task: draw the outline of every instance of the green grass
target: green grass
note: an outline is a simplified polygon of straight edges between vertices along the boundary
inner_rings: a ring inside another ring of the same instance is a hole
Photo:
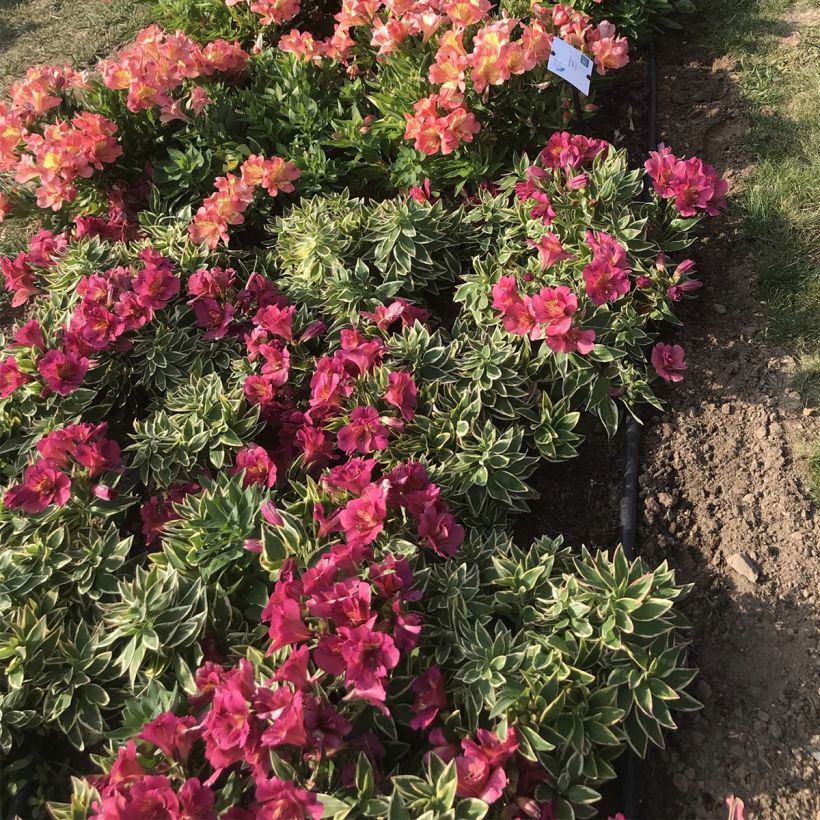
[[[741,193],[744,229],[755,257],[770,339],[793,350],[797,364],[795,383],[808,407],[820,404],[820,8],[815,0],[719,0],[703,10],[711,22],[713,53],[735,57],[741,93],[750,113],[750,126],[744,145],[753,163]],[[815,445],[808,456],[814,494],[820,500],[820,445]]]
[[[11,83],[32,65],[46,63],[69,63],[76,66],[85,66],[93,62],[95,58],[108,54],[126,41],[140,28],[150,22],[150,6],[143,0],[0,0],[0,94],[4,94]]]

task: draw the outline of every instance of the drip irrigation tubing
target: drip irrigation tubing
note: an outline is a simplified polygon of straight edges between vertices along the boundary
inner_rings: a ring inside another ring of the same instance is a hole
[[[640,448],[642,425],[638,418],[628,414],[625,427],[623,489],[620,508],[620,540],[627,559],[634,560],[637,534],[638,479],[640,468]],[[621,790],[621,809],[627,820],[633,820],[636,816],[638,784],[638,757],[632,749],[628,748],[623,760],[620,774]],[[654,43],[650,42],[647,59],[648,147],[650,152],[657,150],[657,70]],[[644,196],[649,197],[649,183],[647,178]]]

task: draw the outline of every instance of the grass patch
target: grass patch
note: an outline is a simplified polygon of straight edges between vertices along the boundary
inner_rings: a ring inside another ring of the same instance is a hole
[[[811,0],[721,0],[704,11],[712,21],[714,52],[733,56],[738,62],[741,92],[750,112],[750,128],[744,142],[753,164],[741,196],[744,228],[755,257],[770,338],[791,348],[797,361],[795,383],[808,406],[820,405],[820,7]],[[820,444],[815,444],[808,459],[812,476],[812,493],[820,501]]]
[[[150,21],[150,6],[142,0],[0,0],[0,94],[5,94],[12,82],[34,64],[51,63],[69,63],[76,66],[84,66],[115,49]]]

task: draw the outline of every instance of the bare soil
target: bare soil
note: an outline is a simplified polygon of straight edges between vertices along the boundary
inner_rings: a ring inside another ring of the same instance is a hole
[[[820,632],[820,522],[807,492],[801,446],[820,433],[820,420],[805,410],[791,382],[792,358],[766,340],[757,293],[754,261],[730,209],[728,217],[710,221],[694,256],[706,287],[682,310],[683,329],[666,337],[686,347],[688,366],[684,383],[667,391],[668,413],[649,418],[644,440],[641,491],[642,517],[638,550],[654,563],[666,559],[677,570],[679,580],[696,584],[686,606],[693,623],[692,662],[702,670],[694,693],[705,705],[669,737],[668,748],[651,758],[642,770],[643,818],[726,818],[725,797],[732,792],[745,800],[748,818],[791,818],[806,820],[820,817]],[[746,124],[732,59],[706,53],[692,34],[692,42],[672,38],[659,45],[659,137],[680,154],[697,154],[716,165],[738,192],[748,163],[740,143]]]

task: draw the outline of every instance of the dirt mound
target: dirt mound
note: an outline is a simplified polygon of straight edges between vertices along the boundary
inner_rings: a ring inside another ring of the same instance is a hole
[[[726,817],[724,799],[731,791],[745,799],[749,817],[820,818],[820,637],[817,629],[820,598],[820,522],[806,493],[799,453],[802,443],[820,434],[820,419],[803,414],[800,398],[791,385],[791,358],[767,343],[763,335],[752,259],[730,220],[713,220],[695,258],[705,287],[683,312],[684,329],[666,337],[685,346],[689,366],[682,386],[667,391],[669,413],[649,419],[643,447],[639,551],[654,563],[667,558],[683,580],[696,583],[687,605],[694,627],[692,659],[702,672],[695,689],[705,708],[683,721],[681,730],[671,735],[668,748],[650,760],[643,770],[643,818]],[[736,139],[745,126],[731,61],[697,53],[696,43],[661,46],[659,135],[679,153],[698,153],[739,185],[746,161]],[[675,63],[676,54],[686,54],[686,63]]]

